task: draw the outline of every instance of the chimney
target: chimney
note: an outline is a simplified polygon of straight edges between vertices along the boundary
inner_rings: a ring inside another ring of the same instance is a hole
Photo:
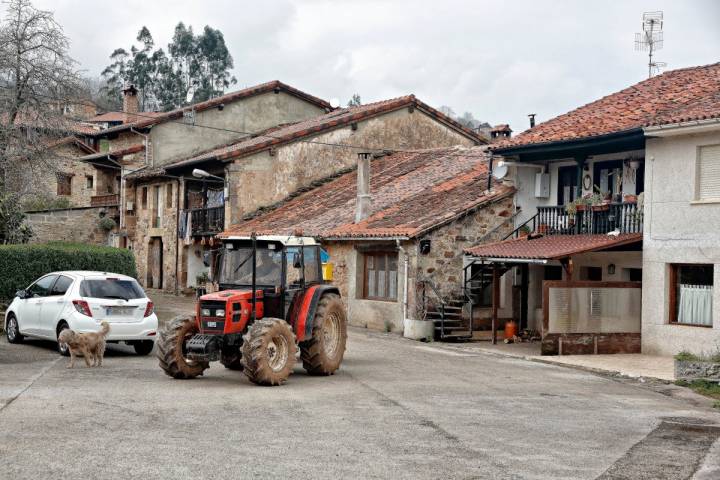
[[[534,113],[530,113],[532,114],[528,114],[529,119],[530,123],[530,128],[534,128],[535,126],[535,118],[536,114]]]
[[[126,122],[129,123],[136,121],[136,116],[131,114],[135,114],[139,112],[139,100],[137,95],[138,91],[133,84],[126,84],[122,90],[123,98],[123,111],[126,115]]]
[[[512,130],[508,124],[499,124],[492,128],[490,132],[491,143],[495,143],[500,141],[504,139],[510,138],[512,134]]]
[[[356,202],[355,223],[359,223],[369,216],[371,207],[370,186],[370,161],[372,157],[372,153],[368,152],[359,152],[357,162],[357,195]]]

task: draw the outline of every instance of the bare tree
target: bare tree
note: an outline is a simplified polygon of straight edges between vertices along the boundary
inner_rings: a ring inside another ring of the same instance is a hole
[[[55,20],[52,12],[36,9],[29,0],[11,0],[3,2],[7,13],[0,24],[0,199],[6,207],[17,204],[17,199],[37,176],[53,168],[51,150],[53,140],[73,131],[73,123],[63,115],[65,108],[71,103],[77,101],[80,90],[80,77],[76,68],[76,62],[68,55],[69,41],[61,27]],[[7,232],[0,231],[0,242],[13,235]],[[0,219],[0,225],[8,225]]]

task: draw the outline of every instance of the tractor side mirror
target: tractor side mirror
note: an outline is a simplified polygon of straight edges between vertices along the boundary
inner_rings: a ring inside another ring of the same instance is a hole
[[[296,253],[293,254],[293,267],[297,269],[298,269],[302,268],[301,257],[300,259],[300,254],[296,252]]]
[[[210,267],[211,265],[211,252],[207,251],[203,253],[203,263],[205,267]]]

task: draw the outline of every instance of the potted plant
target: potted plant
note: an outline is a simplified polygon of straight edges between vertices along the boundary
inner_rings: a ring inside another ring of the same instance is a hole
[[[519,230],[518,232],[518,236],[521,238],[526,237],[531,233],[530,229],[527,225],[523,225]]]
[[[205,294],[207,291],[206,285],[209,280],[208,272],[202,272],[196,276],[196,295],[199,297]]]

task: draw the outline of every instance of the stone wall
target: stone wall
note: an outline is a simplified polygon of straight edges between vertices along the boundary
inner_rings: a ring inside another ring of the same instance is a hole
[[[334,264],[334,278],[332,283],[338,287],[347,309],[350,324],[376,330],[403,331],[403,301],[405,288],[404,265],[406,254],[408,263],[407,318],[417,318],[419,297],[416,286],[419,279],[430,278],[444,294],[461,290],[463,278],[463,250],[481,241],[496,241],[513,230],[511,218],[512,198],[508,197],[437,229],[418,239],[398,243],[390,241],[359,241],[327,242],[322,244],[331,256],[330,262]],[[398,278],[397,297],[393,302],[362,299],[363,265],[363,250],[398,251]],[[419,254],[419,243],[422,238],[431,240],[430,253]]]
[[[105,212],[105,215],[112,218],[117,216],[117,208],[111,207],[85,207],[57,210],[33,212],[27,214],[27,222],[32,227],[34,234],[31,240],[32,243],[43,243],[51,241],[62,241],[84,243],[98,245],[108,245],[108,232],[99,228],[99,222],[101,218],[101,212]]]
[[[325,178],[343,169],[354,166],[357,160],[358,148],[339,148],[321,144],[298,141],[277,148],[274,152],[264,151],[238,159],[228,167],[229,198],[226,204],[226,225],[239,222],[243,216],[259,208],[282,200],[301,187],[306,187],[314,181]],[[355,131],[350,125],[309,138],[314,142],[362,146],[368,149],[414,149],[444,147],[459,145],[470,146],[474,144],[472,140],[417,109],[405,108],[359,122]]]
[[[323,114],[325,109],[282,91],[278,93],[267,93],[228,103],[220,110],[213,108],[196,113],[195,124],[214,128],[204,128],[184,124],[180,121],[166,122],[153,126],[150,135],[153,151],[153,165],[160,165],[171,162],[214,147],[235,141],[246,136],[283,123],[295,122]]]

